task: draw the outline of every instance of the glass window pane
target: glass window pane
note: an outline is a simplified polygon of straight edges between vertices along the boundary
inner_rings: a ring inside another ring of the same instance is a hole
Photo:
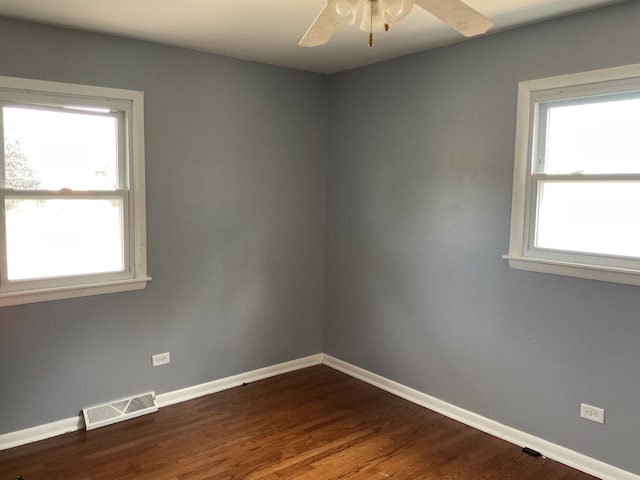
[[[21,199],[13,197],[5,199],[8,274],[9,280],[20,280],[123,271],[124,267],[123,240],[122,199]]]
[[[65,188],[76,190],[112,190],[118,188],[117,121],[116,117],[74,111],[46,110],[24,107],[4,106],[3,111],[3,118],[5,149],[5,178],[6,188],[19,189],[38,189],[59,190]]]
[[[596,174],[621,173],[640,173],[640,98],[610,101],[600,101],[596,100],[592,103],[558,106],[549,106],[546,139],[546,152],[544,172],[551,174],[563,174],[579,172]]]
[[[536,234],[536,247],[577,252],[636,257],[640,257],[640,216],[637,209],[640,204],[640,182],[540,182],[539,187],[539,201]]]

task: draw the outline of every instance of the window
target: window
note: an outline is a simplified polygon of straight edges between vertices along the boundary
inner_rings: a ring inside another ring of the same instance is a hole
[[[147,280],[144,189],[143,96],[141,92],[4,77],[0,77],[0,123],[3,133],[0,156],[0,306],[145,288]]]
[[[640,134],[640,65],[629,66],[519,83],[513,199],[509,255],[505,256],[512,268],[636,285],[640,285]]]

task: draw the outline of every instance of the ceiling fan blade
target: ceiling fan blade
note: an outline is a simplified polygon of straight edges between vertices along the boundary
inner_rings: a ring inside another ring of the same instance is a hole
[[[460,0],[414,0],[414,3],[456,30],[466,37],[472,37],[486,32],[493,26],[493,22]]]
[[[342,23],[340,18],[333,9],[326,5],[321,11],[316,18],[298,44],[304,47],[312,47],[321,45],[327,43],[328,41]]]

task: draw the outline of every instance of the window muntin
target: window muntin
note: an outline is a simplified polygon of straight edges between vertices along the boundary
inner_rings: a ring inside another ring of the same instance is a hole
[[[141,92],[0,77],[0,128],[3,132],[0,157],[0,306],[144,288],[149,279],[146,274],[144,182],[143,112]]]
[[[524,82],[519,85],[518,113],[510,248],[508,258],[511,267],[542,272],[640,285],[640,137],[637,133],[640,129],[640,65]]]

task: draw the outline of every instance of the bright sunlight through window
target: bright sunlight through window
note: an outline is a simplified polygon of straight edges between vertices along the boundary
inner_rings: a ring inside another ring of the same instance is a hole
[[[0,284],[0,305],[5,305],[143,288],[147,282],[144,222],[144,161],[142,141],[142,93],[0,77],[0,106],[3,143],[0,174],[2,201],[2,256]]]
[[[520,83],[519,89],[517,133],[510,251],[507,257],[512,268],[640,285],[640,134],[640,65]]]

